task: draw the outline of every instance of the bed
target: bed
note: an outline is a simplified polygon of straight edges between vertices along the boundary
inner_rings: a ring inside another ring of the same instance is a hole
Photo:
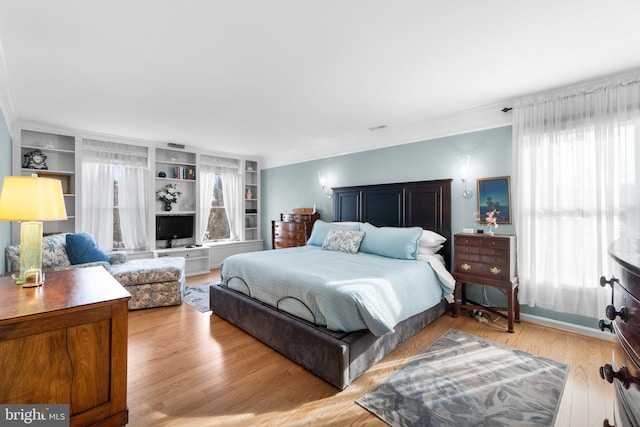
[[[374,312],[372,316],[361,315],[362,324],[348,322],[333,324],[315,311],[314,302],[299,294],[292,298],[266,297],[255,287],[261,282],[270,283],[265,289],[286,285],[286,278],[297,277],[296,273],[279,264],[276,258],[292,256],[311,256],[318,260],[326,257],[330,265],[336,265],[346,258],[351,263],[370,263],[377,254],[360,253],[344,254],[310,246],[306,247],[267,251],[231,257],[223,268],[223,284],[210,286],[210,306],[213,313],[237,326],[291,359],[334,386],[343,389],[381,359],[447,310],[450,305],[444,297],[448,290],[442,287],[441,294],[424,308],[412,307],[399,323],[385,317],[387,313]],[[404,227],[408,233],[415,227],[432,231],[446,238],[439,253],[448,267],[450,263],[451,226],[450,219],[450,180],[439,180],[338,188],[334,189],[333,221],[344,223],[368,223],[370,233],[376,227]],[[396,271],[395,260],[374,261],[388,271]],[[301,270],[309,270],[300,258],[289,263]],[[287,271],[281,275],[267,272],[267,264],[274,264],[279,271]],[[252,278],[243,276],[245,267],[254,272]],[[313,276],[328,276],[326,280],[336,280],[331,275],[314,272]],[[365,297],[361,309],[371,305]],[[406,260],[405,265],[419,262]],[[387,274],[381,271],[376,277]],[[260,277],[261,270],[265,272],[264,277]],[[254,269],[248,268],[254,262]],[[338,311],[343,310],[338,303]],[[409,293],[417,291],[410,288]]]

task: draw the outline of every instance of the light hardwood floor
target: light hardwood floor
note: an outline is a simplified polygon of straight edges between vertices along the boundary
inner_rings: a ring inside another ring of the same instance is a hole
[[[197,311],[186,304],[180,306],[133,311],[129,313],[128,401],[130,426],[284,426],[332,425],[341,426],[381,426],[385,424],[355,403],[356,399],[405,364],[450,328],[456,329],[571,365],[555,426],[601,426],[604,418],[613,419],[613,386],[599,379],[598,368],[611,358],[611,342],[557,330],[525,322],[516,325],[516,333],[510,334],[491,324],[482,324],[463,314],[455,320],[447,313],[402,345],[344,390],[340,391],[217,316]],[[188,285],[212,281],[220,276],[215,269],[211,274],[188,278]]]

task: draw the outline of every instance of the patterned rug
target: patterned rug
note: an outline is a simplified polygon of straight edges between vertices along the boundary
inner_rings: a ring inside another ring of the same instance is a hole
[[[186,286],[183,301],[192,307],[201,312],[205,312],[210,311],[209,290],[211,284],[214,284],[211,282],[190,286]]]
[[[391,426],[553,426],[568,371],[567,365],[458,331],[451,329],[415,358],[380,384],[355,401]]]

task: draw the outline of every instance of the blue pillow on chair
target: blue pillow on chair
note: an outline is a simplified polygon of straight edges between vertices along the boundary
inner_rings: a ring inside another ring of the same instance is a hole
[[[72,264],[82,264],[102,261],[105,262],[110,262],[109,256],[98,247],[92,236],[88,233],[79,233],[73,234],[71,233],[66,235],[66,249]]]

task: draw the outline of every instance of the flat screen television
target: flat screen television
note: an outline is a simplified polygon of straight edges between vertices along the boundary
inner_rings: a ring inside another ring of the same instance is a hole
[[[163,215],[161,216],[156,216],[156,240],[167,240],[193,237],[194,233],[194,215]]]

